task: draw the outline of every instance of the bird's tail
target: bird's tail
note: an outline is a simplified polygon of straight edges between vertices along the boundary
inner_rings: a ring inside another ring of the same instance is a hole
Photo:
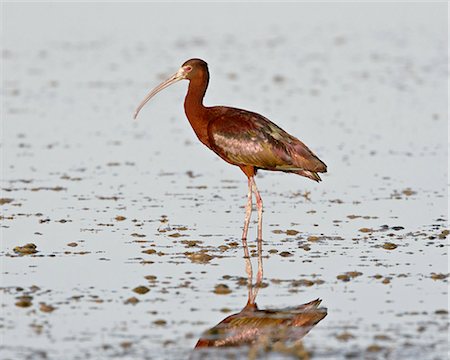
[[[327,309],[322,307],[318,308],[321,302],[320,298],[299,306],[297,309],[300,310],[299,314],[293,319],[292,326],[310,327],[311,328],[323,319],[327,314]],[[307,332],[311,329],[307,329],[306,332]]]
[[[292,170],[294,171],[290,171],[290,172],[306,177],[311,179],[317,182],[320,182],[321,180],[320,176],[315,172],[304,170]]]

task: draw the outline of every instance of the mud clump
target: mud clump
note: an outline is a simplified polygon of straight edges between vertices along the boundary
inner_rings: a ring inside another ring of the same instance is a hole
[[[131,235],[132,237],[141,238],[145,238],[146,236],[145,234],[133,233]]]
[[[434,312],[437,315],[448,315],[448,310],[444,309],[439,309]]]
[[[343,332],[339,334],[338,334],[335,336],[337,340],[344,342],[346,342],[350,340],[355,338],[355,336],[349,332]]]
[[[406,196],[411,196],[417,194],[417,192],[412,190],[411,188],[407,188],[403,190],[402,193],[403,194]]]
[[[284,251],[278,254],[282,257],[291,257],[294,255],[290,252],[288,251]]]
[[[142,253],[149,254],[149,255],[151,254],[155,254],[156,252],[156,250],[154,249],[146,249],[148,250],[143,250]]]
[[[41,311],[46,313],[50,313],[54,311],[55,309],[56,308],[51,305],[45,304],[46,303],[41,303],[39,308],[40,310]]]
[[[244,277],[239,277],[236,282],[238,286],[247,286],[248,284],[248,279]]]
[[[27,255],[34,254],[38,252],[36,249],[37,249],[37,247],[36,245],[32,243],[29,243],[23,246],[17,246],[12,250],[16,253],[20,255]]]
[[[290,284],[294,287],[304,286],[309,287],[314,285],[315,283],[316,282],[306,279],[302,279],[298,280],[295,280]]]
[[[2,205],[10,203],[14,200],[10,198],[0,198],[0,205]]]
[[[144,286],[139,286],[135,288],[132,291],[136,293],[141,295],[145,294],[151,290],[148,287]]]
[[[352,272],[347,272],[343,274],[337,275],[337,279],[342,281],[344,282],[348,282],[352,279],[362,275],[362,273],[361,272],[351,271]]]
[[[214,257],[215,256],[210,255],[207,253],[203,251],[198,251],[200,252],[190,253],[185,253],[185,255],[192,261],[190,262],[196,263],[205,264],[211,261]]]
[[[169,234],[168,236],[173,238],[177,238],[183,236],[181,233],[177,232],[175,233]]]
[[[389,250],[393,250],[397,248],[397,245],[393,243],[387,242],[385,243],[384,243],[382,247],[383,247],[383,249]]]
[[[139,302],[141,301],[135,297],[131,297],[124,301],[124,304],[128,304],[135,305]]]
[[[190,247],[198,247],[202,242],[203,241],[195,240],[184,240],[180,242],[185,245],[185,246],[189,248]]]
[[[368,352],[380,352],[383,348],[380,346],[376,344],[372,344],[374,345],[369,345],[366,350]]]
[[[128,349],[132,347],[133,343],[128,341],[123,341],[125,342],[121,342],[120,345],[124,350]]]
[[[232,291],[227,285],[223,284],[219,284],[215,286],[214,291],[215,294],[223,295],[230,294]]]
[[[307,239],[307,241],[314,242],[319,241],[320,239],[320,237],[311,235],[311,237],[310,235]]]
[[[443,280],[449,277],[449,274],[437,273],[431,273],[431,279],[436,280]]]
[[[32,306],[32,299],[34,299],[30,296],[23,296],[19,297],[17,302],[14,304],[18,307],[26,308]]]
[[[160,319],[156,320],[152,323],[158,326],[165,326],[167,323],[167,321],[163,319]]]

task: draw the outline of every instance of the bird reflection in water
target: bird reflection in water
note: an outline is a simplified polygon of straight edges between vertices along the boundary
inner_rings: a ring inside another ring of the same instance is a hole
[[[247,304],[240,312],[229,316],[212,328],[206,331],[198,341],[192,354],[192,359],[202,359],[221,358],[226,355],[235,356],[243,356],[245,353],[247,358],[256,358],[263,353],[280,352],[301,359],[308,359],[309,355],[303,346],[301,339],[327,315],[327,309],[320,306],[322,300],[318,299],[301,305],[285,308],[260,310],[255,302],[256,297],[251,280],[249,278],[249,288]],[[254,285],[258,288],[259,284]]]
[[[228,316],[215,326],[204,333],[197,343],[191,358],[196,359],[209,359],[227,354],[232,355],[244,354],[249,358],[255,358],[262,353],[266,354],[271,352],[282,353],[302,359],[309,359],[309,353],[304,349],[301,339],[328,314],[326,308],[319,307],[321,300],[317,299],[303,305],[280,309],[270,309],[260,310],[255,303],[248,303],[239,313]]]
[[[250,346],[250,349],[256,352],[261,351],[281,350],[294,352],[303,351],[307,354],[300,342],[303,337],[318,323],[328,314],[326,308],[319,307],[321,300],[317,299],[312,301],[298,306],[279,309],[271,309],[259,310],[256,304],[248,303],[240,312],[227,317],[214,327],[206,331],[198,341],[195,347],[197,349],[208,347],[223,347]]]

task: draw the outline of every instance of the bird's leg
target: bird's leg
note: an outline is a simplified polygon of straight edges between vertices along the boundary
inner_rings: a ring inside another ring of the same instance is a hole
[[[248,279],[247,283],[248,293],[247,307],[249,305],[254,305],[255,303],[255,299],[256,297],[253,292],[254,288],[253,287],[253,283],[252,272],[251,267],[252,267],[250,259],[247,257],[246,256],[247,273]],[[250,271],[248,271],[248,270],[250,266]],[[248,249],[247,247],[247,251],[248,253]]]
[[[250,219],[252,211],[252,180],[250,177],[248,180],[248,187],[247,202],[246,206],[245,219],[242,237],[243,241],[245,239],[246,241],[247,237]]]
[[[263,205],[261,197],[256,185],[254,178],[252,176],[252,189],[255,193],[258,215],[258,230],[257,237],[258,259],[258,269],[255,286],[257,290],[260,285],[263,278],[263,273],[262,250],[262,219]]]
[[[252,268],[249,251],[247,241],[247,237],[249,224],[252,211],[252,182],[250,178],[248,180],[248,191],[246,209],[244,227],[242,236],[242,240],[244,252],[244,256],[246,263],[246,270],[248,277],[248,297],[251,304],[254,300],[252,292],[252,283],[253,275]]]
[[[262,240],[262,218],[263,206],[262,199],[259,192],[255,181],[253,177],[252,180],[252,189],[255,194],[257,206],[258,216],[258,231],[257,238],[258,240]]]

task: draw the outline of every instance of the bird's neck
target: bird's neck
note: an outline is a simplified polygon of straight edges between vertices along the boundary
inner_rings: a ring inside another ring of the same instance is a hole
[[[207,109],[203,104],[203,100],[209,81],[209,74],[206,72],[201,74],[190,80],[187,94],[185,99],[184,106],[186,115],[194,131],[201,142],[210,147],[208,139],[207,128],[208,124]]]

